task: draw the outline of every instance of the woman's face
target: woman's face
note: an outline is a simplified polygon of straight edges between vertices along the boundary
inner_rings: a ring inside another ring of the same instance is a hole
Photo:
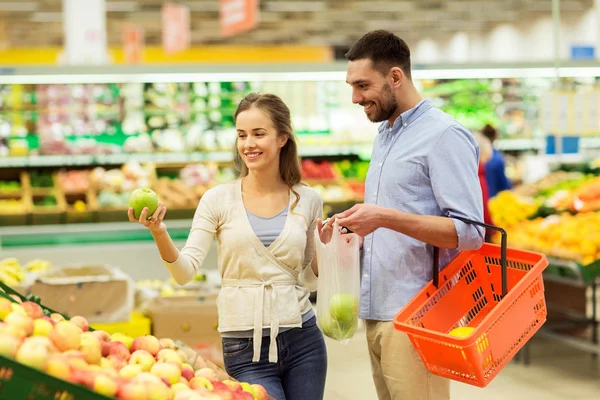
[[[241,157],[249,171],[258,170],[263,170],[273,168],[279,168],[279,158],[281,149],[285,144],[288,138],[284,135],[279,135],[274,126],[270,117],[263,111],[255,107],[251,108],[238,114],[236,121],[237,136],[237,149]]]

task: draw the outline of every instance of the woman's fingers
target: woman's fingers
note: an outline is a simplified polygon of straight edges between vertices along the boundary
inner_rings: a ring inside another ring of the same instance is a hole
[[[134,216],[133,210],[134,209],[130,208],[128,210],[128,217],[130,222],[138,222],[138,221]]]

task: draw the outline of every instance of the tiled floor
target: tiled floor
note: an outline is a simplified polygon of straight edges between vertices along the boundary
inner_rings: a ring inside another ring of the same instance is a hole
[[[453,400],[557,400],[561,399],[576,400],[600,400],[600,361],[593,359],[591,355],[571,348],[557,342],[534,338],[531,343],[531,362],[529,366],[512,362],[484,389],[453,382],[451,387]],[[347,346],[327,339],[329,363],[325,400],[377,400],[372,381],[364,331],[360,331]]]

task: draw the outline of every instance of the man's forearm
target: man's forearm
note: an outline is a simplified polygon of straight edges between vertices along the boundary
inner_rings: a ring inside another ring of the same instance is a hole
[[[454,249],[458,247],[458,237],[454,223],[450,218],[435,216],[409,214],[396,210],[388,208],[383,208],[380,217],[380,226],[401,233],[428,244],[443,248],[449,248]]]

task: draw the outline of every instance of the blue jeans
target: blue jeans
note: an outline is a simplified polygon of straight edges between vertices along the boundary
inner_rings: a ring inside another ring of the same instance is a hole
[[[261,358],[259,362],[252,362],[253,354],[253,340],[249,338],[223,338],[223,351],[225,368],[227,373],[238,381],[262,385],[275,400],[323,400],[327,368],[327,360],[326,347],[323,335],[316,323],[316,316],[304,323],[302,328],[295,328],[279,334],[277,338],[278,352],[278,363],[269,363],[268,357],[270,337],[262,337]]]

